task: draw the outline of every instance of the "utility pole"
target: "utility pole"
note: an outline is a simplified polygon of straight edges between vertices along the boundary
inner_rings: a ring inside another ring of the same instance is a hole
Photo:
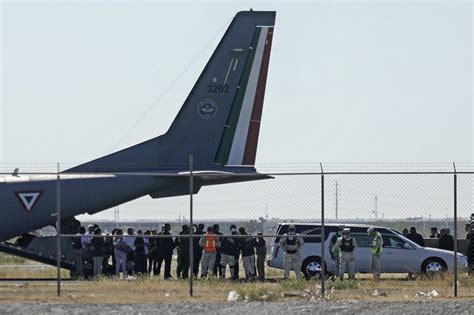
[[[116,227],[118,227],[119,215],[119,206],[118,206],[114,208],[114,220],[116,223]]]
[[[378,197],[376,194],[375,199],[375,206],[373,212],[375,216],[375,219],[378,220]]]
[[[338,220],[338,181],[335,181],[335,219]]]

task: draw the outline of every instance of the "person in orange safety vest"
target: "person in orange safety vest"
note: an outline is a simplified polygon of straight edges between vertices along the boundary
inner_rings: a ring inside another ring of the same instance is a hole
[[[201,263],[201,277],[203,278],[207,277],[209,270],[211,275],[216,261],[217,248],[220,247],[220,241],[217,235],[214,233],[213,226],[208,226],[207,233],[202,236],[200,240],[200,245],[203,249],[203,253]]]

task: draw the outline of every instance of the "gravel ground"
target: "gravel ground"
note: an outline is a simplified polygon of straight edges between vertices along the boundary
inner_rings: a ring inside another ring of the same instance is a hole
[[[228,314],[332,314],[418,314],[474,314],[474,300],[464,301],[434,301],[412,302],[359,302],[355,301],[341,302],[288,303],[235,302],[229,303],[185,303],[109,304],[48,303],[22,303],[0,304],[0,314],[7,314],[70,314],[91,314],[95,313],[122,314]]]

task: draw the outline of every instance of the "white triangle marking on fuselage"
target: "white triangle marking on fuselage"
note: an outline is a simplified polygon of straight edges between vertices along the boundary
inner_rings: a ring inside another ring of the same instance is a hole
[[[23,203],[26,209],[29,211],[32,209],[36,202],[40,194],[39,192],[32,192],[30,193],[18,193],[18,195],[20,199]]]

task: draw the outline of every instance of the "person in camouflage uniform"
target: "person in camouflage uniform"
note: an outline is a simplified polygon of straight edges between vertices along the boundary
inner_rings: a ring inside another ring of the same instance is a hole
[[[301,272],[301,267],[300,250],[304,243],[303,238],[296,234],[295,225],[289,225],[288,229],[288,233],[283,235],[280,239],[280,248],[285,252],[284,259],[284,278],[288,279],[291,268],[295,271],[297,278],[300,278]]]
[[[331,241],[329,245],[329,251],[330,255],[334,268],[334,276],[339,276],[340,262],[340,252],[334,252],[334,248],[336,244],[338,238],[342,236],[342,231],[345,227],[345,225],[340,225],[339,227],[339,231],[335,234],[332,236]]]
[[[334,247],[333,252],[339,252],[339,279],[343,280],[346,269],[349,275],[349,279],[351,280],[355,279],[355,262],[354,251],[357,247],[357,243],[355,239],[350,234],[350,228],[344,228],[342,232],[342,236],[338,238]]]

